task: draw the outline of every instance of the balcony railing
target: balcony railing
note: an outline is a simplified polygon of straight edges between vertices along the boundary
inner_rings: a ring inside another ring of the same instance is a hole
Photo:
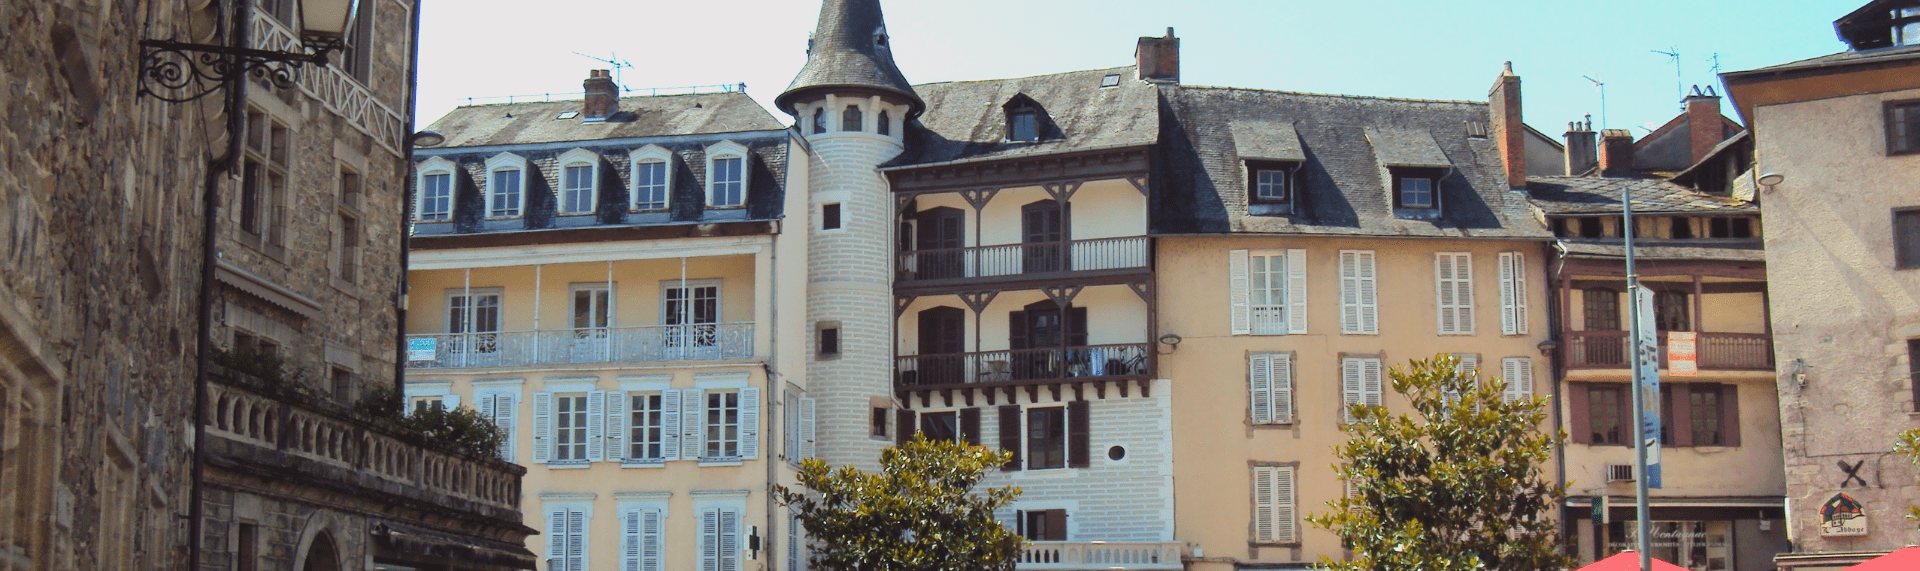
[[[1125,237],[1070,241],[1066,243],[1033,243],[998,245],[950,249],[904,251],[898,256],[896,268],[900,281],[918,281],[1002,277],[1041,274],[1146,268],[1148,258],[1148,241],[1146,237]]]
[[[1061,542],[1033,542],[1024,549],[1015,567],[1021,570],[1076,569],[1157,569],[1173,570],[1182,569],[1182,543]]]
[[[1143,377],[1148,375],[1148,343],[1082,346],[1057,348],[1005,350],[952,354],[899,356],[896,361],[896,387],[901,388],[929,388],[981,384],[995,384],[1070,379]]]
[[[754,357],[754,330],[752,322],[734,323],[471,333],[409,335],[409,349],[429,349],[422,340],[431,340],[432,359],[408,360],[409,368],[508,367],[514,366],[742,359]]]
[[[1698,368],[1704,370],[1773,370],[1774,364],[1770,336],[1762,334],[1712,333],[1698,333],[1696,352]],[[1628,340],[1629,331],[1578,331],[1567,333],[1566,361],[1570,369],[1597,369],[1626,368],[1632,363]],[[1660,362],[1663,369],[1667,367],[1667,334],[1663,331],[1660,335]]]

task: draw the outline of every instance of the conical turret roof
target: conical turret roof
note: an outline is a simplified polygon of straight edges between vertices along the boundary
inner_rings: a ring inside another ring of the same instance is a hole
[[[831,88],[867,89],[896,94],[909,100],[912,110],[909,118],[919,115],[924,109],[924,104],[898,69],[893,60],[879,0],[824,0],[817,28],[810,43],[807,62],[786,91],[776,98],[776,107],[791,114],[795,113],[793,103],[808,92]]]

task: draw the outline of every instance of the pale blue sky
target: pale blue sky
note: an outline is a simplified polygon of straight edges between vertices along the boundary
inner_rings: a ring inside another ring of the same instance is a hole
[[[1599,95],[1582,75],[1595,75],[1607,83],[1607,121],[1612,127],[1657,126],[1679,112],[1675,68],[1658,50],[1679,49],[1685,84],[1718,84],[1707,58],[1718,52],[1723,71],[1743,70],[1843,51],[1830,22],[1863,4],[1865,0],[1428,0],[1213,0],[1202,2],[1167,0],[882,0],[897,60],[908,80],[917,83],[1014,77],[1130,65],[1136,37],[1161,35],[1171,25],[1182,39],[1182,82],[1186,84],[1393,97],[1483,101],[1503,61],[1511,61],[1524,80],[1526,122],[1554,137],[1585,112],[1601,123]],[[588,70],[607,66],[572,53],[617,54],[635,66],[622,72],[621,83],[632,89],[746,83],[753,98],[768,106],[804,63],[804,47],[819,11],[819,0],[658,1],[551,0],[535,3],[493,0],[426,0],[423,9],[418,109],[422,127],[473,98],[549,93],[575,99]],[[1723,112],[1739,120],[1730,103]]]

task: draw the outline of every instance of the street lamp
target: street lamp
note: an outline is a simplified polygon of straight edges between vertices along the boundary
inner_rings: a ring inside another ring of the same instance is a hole
[[[359,0],[296,0],[301,21],[301,48],[297,51],[279,51],[220,45],[200,44],[148,39],[140,41],[142,48],[139,95],[149,95],[162,100],[176,103],[196,100],[218,91],[232,82],[248,76],[268,81],[281,89],[293,85],[293,71],[306,64],[325,66],[331,54],[345,47],[345,36],[357,14]]]

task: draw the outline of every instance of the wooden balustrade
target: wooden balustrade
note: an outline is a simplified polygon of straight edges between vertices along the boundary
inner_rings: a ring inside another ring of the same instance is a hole
[[[911,250],[899,252],[896,261],[898,280],[910,281],[999,278],[1068,272],[1143,269],[1148,265],[1148,240],[1145,236],[1055,242],[994,245],[947,249]]]
[[[899,356],[896,360],[896,387],[905,389],[1012,383],[1069,379],[1100,379],[1144,377],[1148,375],[1148,343],[1136,343],[1050,348],[988,351],[953,354]]]
[[[1773,370],[1774,366],[1770,336],[1762,334],[1719,333],[1702,332],[1697,335],[1696,350],[1698,368],[1704,370]],[[1629,331],[1577,331],[1566,333],[1565,360],[1569,369],[1603,369],[1626,368],[1631,364],[1631,352],[1629,346]],[[1659,334],[1661,367],[1666,369],[1668,344],[1666,331]]]

